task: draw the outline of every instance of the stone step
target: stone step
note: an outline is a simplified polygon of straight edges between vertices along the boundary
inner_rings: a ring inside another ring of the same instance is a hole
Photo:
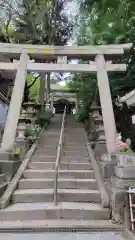
[[[71,170],[69,171],[65,170],[60,170],[58,174],[58,177],[61,178],[75,178],[86,179],[90,179],[95,178],[94,171],[92,170]],[[23,174],[24,178],[54,178],[55,172],[54,170],[37,170],[27,169],[29,170],[25,170]]]
[[[32,170],[36,169],[40,169],[53,170],[55,169],[55,162],[29,162],[28,165],[28,169],[34,169]]]
[[[44,149],[38,150],[35,151],[35,155],[41,154],[46,156],[47,154],[47,156],[52,155],[56,155],[57,153],[57,149],[46,149],[42,148]]]
[[[65,146],[69,147],[67,146],[71,147],[74,146],[72,147],[83,146],[85,145],[83,141],[83,144],[80,144],[76,141],[65,141],[65,138],[64,140],[64,146]]]
[[[53,147],[50,143],[50,145],[49,144],[45,145],[42,145],[48,149],[52,148],[56,148],[57,147],[53,145]],[[43,142],[39,144],[36,149],[40,149],[38,148],[43,147],[41,146],[43,143]]]
[[[90,157],[78,156],[63,156],[61,161],[62,163],[66,162],[67,163],[68,161],[69,164],[74,163],[90,163],[91,162],[89,158]]]
[[[67,150],[69,151],[64,151],[63,154],[63,156],[73,156],[71,157],[76,156],[88,157],[89,155],[88,156],[88,151],[84,150],[86,151],[80,151],[82,150],[78,151],[80,150],[74,151],[75,150],[71,151],[73,150]]]
[[[23,203],[48,202],[52,202],[54,198],[54,189],[20,189],[13,192],[12,197],[12,202],[19,203]],[[89,202],[99,203],[101,200],[100,196],[100,192],[97,190],[91,190],[73,189],[58,189],[57,196],[57,201],[60,202]]]
[[[58,135],[59,137],[60,133],[60,129],[56,129],[58,130],[54,129],[54,131],[52,130],[45,133],[45,136],[52,135]]]
[[[26,221],[32,220],[30,221],[37,220],[52,220],[56,219],[61,220],[59,219],[68,220],[98,220],[108,220],[110,216],[110,210],[106,208],[103,209],[99,204],[95,203],[84,203],[64,202],[58,203],[58,205],[54,205],[54,204],[49,202],[47,203],[42,202],[44,203],[28,203],[27,205],[23,203],[16,203],[10,206],[5,209],[0,211],[0,221],[15,221],[19,220],[21,221],[28,220]]]
[[[116,166],[115,169],[115,174],[118,178],[127,179],[134,179],[135,177],[135,166],[131,166],[133,165],[124,167],[122,166],[123,167],[120,166]]]
[[[80,136],[76,136],[75,138],[64,138],[64,142],[66,146],[67,145],[68,147],[68,142],[73,142],[80,145],[84,146],[85,144],[85,140],[84,139],[82,140],[76,140],[80,138]]]
[[[65,136],[64,134],[65,138],[72,138],[78,141],[84,140],[85,138],[84,131],[83,133],[81,132],[72,130],[72,134],[70,131],[69,133],[65,132]],[[74,138],[79,137],[81,136],[81,138],[77,139]]]
[[[58,189],[85,189],[94,190],[98,189],[96,180],[94,179],[74,179],[70,178],[68,179],[58,179]],[[21,189],[50,189],[54,187],[54,179],[46,178],[47,179],[43,178],[44,179],[40,178],[41,179],[37,178],[39,179],[21,179],[18,184],[18,188]]]
[[[59,168],[62,170],[90,170],[94,169],[92,168],[92,164],[88,163],[70,163],[72,164],[66,163],[60,163]],[[47,169],[45,170],[49,169],[47,170],[51,169],[49,170],[55,169],[55,164],[57,163],[53,162],[29,162],[28,167],[30,169]]]
[[[77,136],[81,136],[81,139],[85,138],[85,132],[83,131],[79,131],[79,129],[75,129],[75,127],[71,128],[71,129],[67,131],[65,129],[65,137],[72,137]]]
[[[53,233],[58,232],[65,231],[65,229],[69,232],[71,232],[73,230],[77,232],[86,231],[96,232],[103,231],[107,232],[116,231],[121,232],[124,230],[124,226],[121,224],[114,224],[109,220],[68,220],[60,219],[50,220],[46,219],[44,220],[32,220],[34,221],[29,220],[19,221],[21,220],[11,221],[0,221],[0,229],[4,230],[9,229],[14,232],[14,229],[17,229],[19,233],[20,228],[21,229],[22,229],[30,231],[33,229],[36,231],[38,228],[38,231],[45,232],[49,231]],[[86,235],[86,238],[90,239],[90,235]],[[37,234],[28,237],[33,237]],[[67,233],[67,237],[69,237],[68,235]],[[112,236],[113,238],[114,240],[114,236]],[[17,235],[16,238],[17,240]]]
[[[45,148],[47,145],[58,146],[59,140],[59,138],[56,142],[54,139],[50,140],[47,140],[46,138],[46,140],[42,142],[39,146],[43,148]]]
[[[51,156],[38,155],[40,154],[36,155],[35,155],[31,158],[31,162],[44,162],[42,161],[47,162],[56,162],[56,155],[54,156],[49,155]]]
[[[58,144],[59,140],[59,136],[58,138],[51,137],[51,139],[49,136],[49,139],[46,135],[46,139],[43,141],[42,142],[40,145],[43,146],[48,145],[49,145],[53,144],[51,145],[56,144],[54,145]],[[42,144],[43,144],[44,145],[42,145]]]
[[[69,163],[73,161],[75,163],[89,163],[90,161],[89,157],[85,156],[82,156],[78,155],[76,156],[63,156],[61,161],[64,162],[69,162]],[[34,154],[31,159],[31,161],[37,162],[41,161],[48,162],[55,162],[56,160],[56,155],[52,154],[48,155],[45,155],[41,153],[39,154]]]
[[[35,152],[40,152],[42,150],[48,151],[51,150],[57,150],[58,145],[57,147],[57,145],[53,146],[47,146],[45,145],[44,147],[40,146],[37,147]]]
[[[36,150],[40,150],[43,149],[41,150],[45,149],[49,150],[53,149],[57,149],[57,145],[52,145],[44,144],[43,146],[43,142],[41,146],[41,144],[37,146]]]
[[[74,138],[76,136],[81,136],[81,139],[85,139],[85,132],[83,131],[79,131],[77,128],[76,130],[72,129],[69,131],[65,131],[65,132],[64,136],[67,137],[73,137]]]
[[[88,151],[87,150],[86,146],[81,146],[83,145],[78,146],[80,145],[75,146],[73,145],[74,146],[63,145],[63,150],[68,151],[78,151],[76,150],[82,151],[80,150],[84,151]]]

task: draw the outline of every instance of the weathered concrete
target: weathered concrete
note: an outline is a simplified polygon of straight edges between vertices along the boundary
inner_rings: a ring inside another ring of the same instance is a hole
[[[115,167],[115,173],[117,177],[125,179],[135,179],[135,166],[123,167],[119,167],[121,166],[117,167],[119,166]]]
[[[18,169],[21,163],[21,162],[20,160],[16,161],[8,160],[10,161],[6,160],[0,160],[0,168],[2,173],[5,174],[5,180],[8,182],[10,182],[12,178]]]
[[[112,219],[115,223],[119,223],[123,222],[124,216],[124,206],[126,202],[126,191],[121,189],[115,188],[114,187],[111,191],[111,199],[112,215]]]
[[[0,46],[0,52],[2,53],[6,53],[11,59],[14,55],[19,57],[22,52],[24,48],[28,54],[32,55],[34,58],[42,60],[43,59],[48,59],[48,56],[50,59],[54,59],[59,56],[68,56],[68,58],[85,58],[87,57],[89,59],[98,54],[113,55],[122,55],[124,52],[124,50],[128,50],[132,47],[132,43],[124,44],[113,45],[85,46],[56,46],[40,45],[20,44],[9,44],[1,43]]]
[[[10,152],[0,151],[0,160],[9,160],[10,158],[11,153]]]
[[[20,240],[25,240],[23,239],[29,240],[33,239],[34,240],[48,240],[46,239],[54,240],[58,239],[69,240],[89,240],[87,239],[94,240],[109,240],[107,239],[114,240],[124,240],[128,239],[123,236],[122,233],[113,232],[109,232],[105,233],[95,232],[97,233],[35,233],[37,234],[33,233],[18,234],[20,235],[13,233],[3,233],[0,235],[2,238],[4,240],[10,239],[11,240],[18,240],[18,236]]]
[[[115,153],[116,149],[116,127],[115,122],[113,109],[111,95],[110,90],[108,77],[106,69],[106,65],[104,57],[101,53],[100,55],[97,55],[95,59],[97,66],[97,73],[98,85],[100,97],[100,99],[102,110],[103,119],[105,132],[107,148],[108,153]]]
[[[2,150],[6,150],[10,149],[13,145],[15,137],[17,125],[20,114],[21,107],[24,90],[26,78],[27,70],[27,65],[29,58],[29,57],[26,53],[22,53],[20,59],[18,66],[17,71],[16,77],[13,90],[12,97],[11,99],[7,117],[6,123],[2,140],[1,146]]]
[[[41,76],[40,83],[40,91],[39,100],[41,107],[41,112],[43,112],[45,108],[44,104],[46,96],[45,97],[46,94],[45,89],[46,85],[45,87],[46,83],[45,84],[46,80],[46,74],[42,74]]]
[[[110,212],[109,208],[104,209],[100,203],[101,202],[102,194],[98,189],[97,181],[93,170],[93,166],[89,157],[87,157],[87,162],[83,161],[85,160],[84,154],[87,149],[85,145],[85,132],[80,124],[80,128],[74,128],[75,122],[71,118],[67,119],[67,126],[65,130],[65,135],[72,140],[73,143],[79,143],[82,137],[82,148],[78,148],[76,145],[66,143],[62,151],[66,152],[66,163],[63,157],[61,159],[58,175],[57,205],[53,204],[54,196],[54,173],[56,156],[53,161],[46,161],[45,157],[39,162],[38,157],[40,154],[40,150],[42,150],[42,155],[47,157],[46,154],[44,142],[49,135],[54,143],[59,136],[54,130],[47,133],[45,131],[39,141],[39,149],[35,150],[37,161],[33,161],[33,157],[29,163],[27,158],[27,170],[26,167],[26,162],[23,170],[23,174],[18,173],[17,177],[17,181],[13,181],[8,192],[6,190],[6,196],[0,205],[3,208],[12,192],[12,201],[13,205],[8,207],[3,212],[1,209],[0,220],[0,228],[3,220],[10,221],[17,220],[26,221],[32,220],[32,222],[36,220],[43,221],[45,218],[48,222],[49,219],[56,220],[77,220],[79,225],[79,221],[92,220],[108,220],[110,216]],[[54,149],[49,145],[47,149],[48,154],[51,154]],[[74,161],[75,155],[81,155],[76,160],[76,164]],[[18,180],[18,189],[16,189],[16,185]],[[43,145],[44,152],[42,149]],[[79,151],[82,149],[82,152]],[[59,123],[58,128],[59,130]]]
[[[6,207],[9,203],[11,199],[13,191],[16,189],[18,182],[20,179],[22,175],[24,170],[26,169],[27,165],[31,158],[33,153],[34,152],[37,145],[37,143],[34,143],[33,145],[27,154],[25,160],[24,158],[24,162],[21,165],[16,174],[12,180],[9,184],[8,187],[0,200],[0,208],[2,209]]]
[[[42,63],[28,63],[27,66],[27,71],[45,73],[46,70],[48,73],[55,72],[63,72],[80,73],[82,72],[87,73],[97,74],[97,69],[96,64],[88,65],[90,64],[60,64]],[[106,71],[109,72],[125,72],[126,70],[126,64],[115,64],[105,63]],[[0,69],[7,71],[10,71],[15,72],[18,67],[18,63],[1,63],[0,61]]]
[[[89,155],[89,157],[91,160],[95,175],[95,176],[98,186],[99,189],[101,194],[101,202],[102,206],[107,208],[108,207],[110,206],[110,200],[109,195],[107,191],[105,186],[104,179],[103,179],[101,174],[100,171],[99,167],[96,161],[96,159],[92,150],[88,142],[87,143],[87,147]]]

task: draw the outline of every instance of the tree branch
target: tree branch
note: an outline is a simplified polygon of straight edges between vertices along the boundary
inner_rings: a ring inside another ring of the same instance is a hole
[[[36,81],[40,76],[39,74],[37,77],[36,76],[32,83],[28,86],[28,90],[29,89],[34,85]]]
[[[9,10],[11,10],[12,9],[14,13],[17,14],[20,17],[22,15],[19,13],[19,10],[16,9],[16,8],[13,7],[12,4],[10,4],[8,0],[0,0],[0,5],[1,7],[7,8],[7,6],[8,6]],[[8,5],[6,6],[6,5]]]

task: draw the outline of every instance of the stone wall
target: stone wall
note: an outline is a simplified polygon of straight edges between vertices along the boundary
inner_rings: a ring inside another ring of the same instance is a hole
[[[91,110],[90,118],[91,120],[91,126],[94,131],[91,130],[91,144],[93,148],[93,150],[103,178],[110,197],[111,206],[112,210],[112,220],[115,222],[122,222],[124,219],[124,208],[127,203],[126,200],[127,195],[127,191],[129,187],[135,187],[135,157],[127,156],[119,154],[112,154],[114,155],[107,154],[106,144],[104,131],[103,120],[101,114],[99,113],[100,109],[98,106],[93,106]]]

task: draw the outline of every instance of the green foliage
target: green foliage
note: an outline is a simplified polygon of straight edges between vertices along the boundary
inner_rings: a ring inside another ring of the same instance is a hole
[[[47,111],[45,112],[40,115],[38,123],[40,126],[45,128],[50,124],[52,116],[52,112]]]
[[[27,85],[29,89],[29,100],[32,101],[39,103],[37,102],[39,102],[39,98],[40,84],[40,77],[37,78],[35,82],[34,81],[35,79],[35,78],[32,73],[28,73],[27,76]],[[31,84],[32,86],[30,88],[29,87]],[[33,81],[34,83],[33,85],[32,85]]]
[[[9,23],[0,23],[0,42],[5,42],[6,43],[7,42],[12,43],[14,40],[14,32],[15,32],[12,25]]]
[[[19,18],[15,20],[16,30],[16,32],[19,37],[19,42],[23,43],[24,42],[36,44],[51,44],[53,43],[57,45],[62,45],[66,44],[68,39],[70,38],[72,30],[72,21],[69,20],[67,16],[63,10],[67,1],[61,0],[37,0],[39,1],[31,0],[24,0],[19,4],[20,10],[21,8],[21,13]]]
[[[38,125],[36,125],[30,124],[27,129],[26,132],[25,136],[27,137],[31,137],[35,139],[37,138],[41,130],[41,127]]]
[[[58,45],[66,45],[71,36],[73,27],[73,22],[66,12],[65,9],[66,4],[71,1],[65,0],[0,0],[0,41],[3,42],[22,43],[41,44]],[[30,100],[38,101],[39,87],[39,80],[31,74],[27,76],[28,82],[32,78],[34,83],[31,88],[26,82],[25,88],[24,95],[24,102],[28,102]],[[48,73],[48,80],[50,80],[50,76]],[[60,74],[58,78],[61,78]]]
[[[81,107],[76,115],[76,121],[79,122],[84,122],[84,120],[88,118],[88,112],[89,114],[88,110],[87,110],[83,107]]]
[[[118,96],[122,96],[134,89],[135,89],[135,15],[134,11],[135,7],[135,1],[133,0],[78,0],[79,11],[78,18],[76,25],[76,43],[79,45],[88,45],[115,44],[128,43],[130,42],[134,44],[130,52],[125,54],[122,58],[112,62],[117,63],[126,63],[128,67],[126,72],[123,74],[114,73],[109,79],[110,81],[110,85],[117,124],[120,132],[121,130],[125,138],[127,135],[130,127],[130,116],[125,107],[120,108],[120,107],[116,105],[116,100]],[[91,101],[89,101],[89,104],[86,104],[88,96],[87,90],[83,91],[84,97],[84,105],[88,106]],[[91,92],[95,92],[95,85],[91,88],[87,85],[86,89],[87,89]],[[77,75],[77,78],[85,78],[81,75]],[[76,76],[73,77],[73,83],[76,79]],[[96,94],[97,101],[99,102],[98,95]],[[95,81],[91,76],[90,80]],[[94,98],[95,100],[94,94],[90,96]],[[87,77],[85,75],[86,80],[88,78],[88,74]],[[81,88],[79,85],[79,91]],[[84,90],[86,88],[83,86]],[[126,126],[128,122],[128,127]]]
[[[73,90],[77,91],[77,94],[82,106],[81,106],[77,115],[77,120],[80,121],[84,121],[84,119],[88,118],[89,110],[93,100],[95,98],[96,94],[97,86],[96,79],[92,76],[89,74],[75,74],[72,79],[72,80],[68,85],[69,88]]]
[[[0,23],[5,26],[5,31],[4,35],[0,36],[2,42],[10,42],[9,34],[8,30],[11,23],[14,30],[13,42],[22,43],[44,44],[48,44],[65,45],[70,37],[72,33],[73,23],[71,18],[69,19],[68,15],[65,10],[66,4],[71,0],[0,0]],[[7,35],[6,37],[5,39],[5,35]]]

